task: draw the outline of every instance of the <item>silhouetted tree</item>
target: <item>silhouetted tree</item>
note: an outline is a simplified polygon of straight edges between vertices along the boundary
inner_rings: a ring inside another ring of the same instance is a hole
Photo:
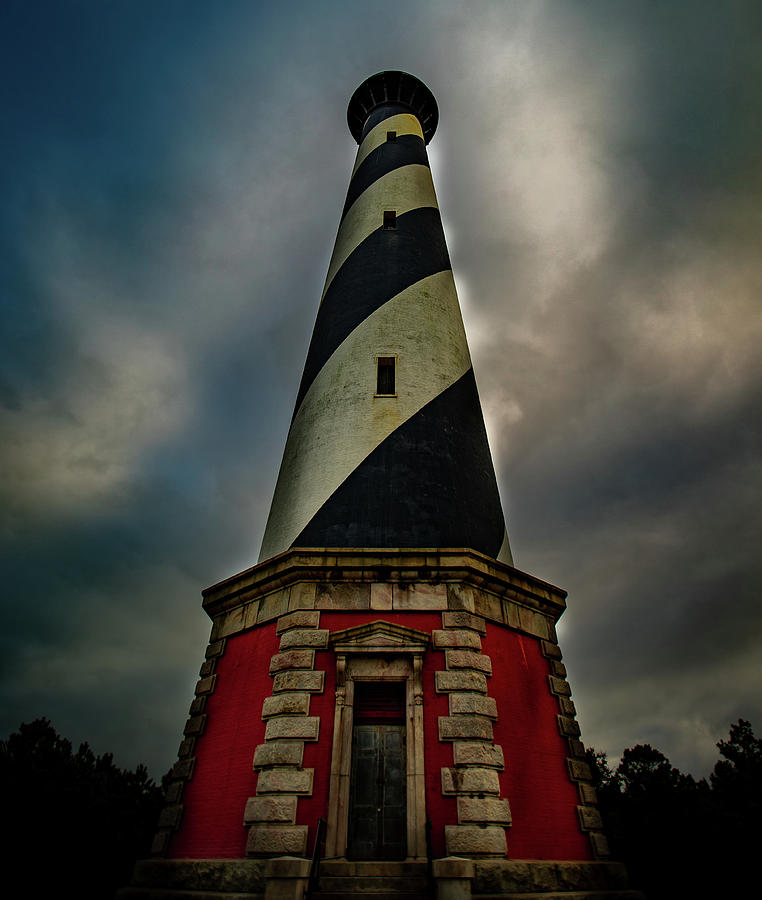
[[[710,777],[714,804],[716,852],[735,870],[749,865],[749,861],[756,858],[762,836],[762,740],[756,738],[748,721],[739,718],[737,724],[731,726],[729,740],[719,742],[717,746],[723,759],[717,762]]]
[[[605,753],[589,749],[587,756],[614,857],[626,863],[633,885],[644,891],[649,900],[672,900],[679,897],[728,896],[729,892],[748,889],[752,884],[753,852],[759,843],[762,806],[762,741],[755,737],[749,722],[741,720],[730,728],[730,739],[717,744],[723,759],[717,762],[709,784],[703,779],[698,781],[674,768],[664,754],[647,744],[626,749],[618,766],[612,770]]]
[[[70,742],[59,736],[47,718],[24,724],[5,741],[0,741],[0,785],[4,818],[8,832],[4,846],[7,859],[13,861],[15,872],[22,873],[29,896],[43,896],[48,890],[83,898],[109,898],[118,886],[128,881],[133,861],[148,852],[162,800],[162,792],[141,764],[135,771],[118,769],[111,754],[96,756],[85,742],[74,753]]]

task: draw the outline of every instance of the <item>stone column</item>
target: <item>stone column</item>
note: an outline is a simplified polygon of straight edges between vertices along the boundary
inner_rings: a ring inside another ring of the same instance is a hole
[[[436,900],[470,900],[472,895],[471,882],[474,876],[475,866],[472,860],[459,857],[446,857],[432,862],[432,873],[436,886]]]
[[[287,856],[266,860],[265,865],[265,900],[303,900],[307,886],[311,864],[311,860]]]

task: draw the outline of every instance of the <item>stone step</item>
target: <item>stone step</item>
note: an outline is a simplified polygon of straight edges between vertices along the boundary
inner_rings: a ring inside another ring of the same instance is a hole
[[[360,891],[340,892],[326,892],[321,891],[310,894],[310,900],[416,900],[430,896],[427,892],[416,891],[412,892],[388,891],[371,892],[369,893]]]
[[[428,862],[406,861],[385,861],[381,860],[359,861],[340,859],[322,859],[320,863],[320,875],[339,877],[426,877],[428,872]]]
[[[201,890],[175,889],[163,887],[146,887],[128,886],[118,890],[115,896],[115,900],[264,900],[264,893],[223,892]]]
[[[320,871],[320,890],[325,892],[354,893],[399,892],[407,893],[424,892],[428,882],[427,877],[418,875],[404,876],[337,876],[327,875]]]

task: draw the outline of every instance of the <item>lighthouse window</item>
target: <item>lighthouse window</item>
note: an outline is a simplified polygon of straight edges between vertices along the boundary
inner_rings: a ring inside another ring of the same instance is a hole
[[[387,131],[387,141],[390,142],[396,142],[397,140],[397,132],[395,131]]]
[[[395,395],[396,388],[395,381],[395,369],[396,357],[377,357],[377,384],[376,395]]]
[[[396,229],[396,210],[385,210],[383,216],[383,228],[386,230],[391,230]]]

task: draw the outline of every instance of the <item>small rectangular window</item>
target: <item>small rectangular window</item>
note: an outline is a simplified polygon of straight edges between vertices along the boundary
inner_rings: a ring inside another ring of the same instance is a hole
[[[397,132],[395,131],[387,131],[387,142],[396,142],[397,138]]]
[[[377,357],[377,384],[376,395],[394,395],[396,391],[395,378],[395,369],[396,357]]]
[[[387,230],[392,230],[396,229],[396,210],[385,210],[383,214],[383,228]]]

